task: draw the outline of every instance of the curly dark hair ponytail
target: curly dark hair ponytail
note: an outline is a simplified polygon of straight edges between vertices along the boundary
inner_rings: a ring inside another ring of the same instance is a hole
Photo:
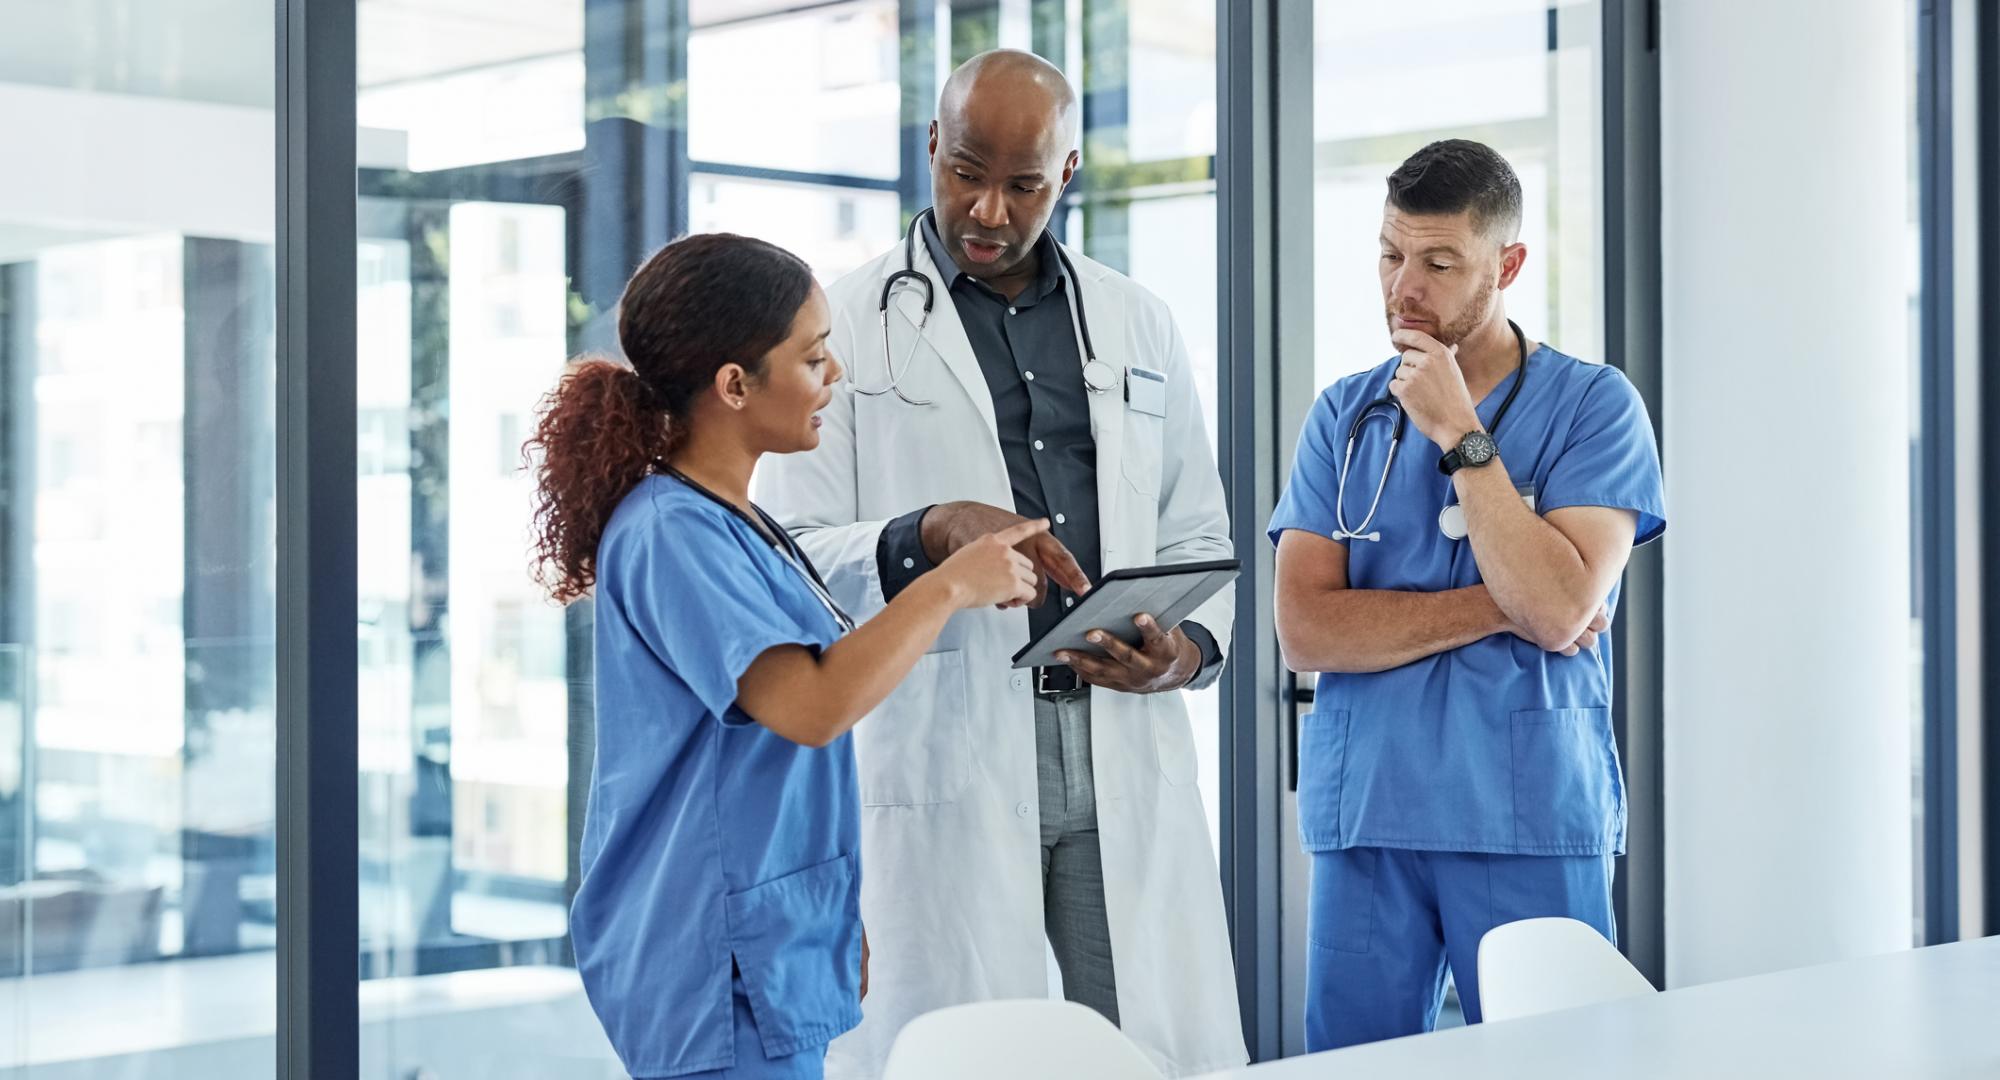
[[[765,354],[785,340],[814,283],[805,262],[773,244],[732,234],[717,233],[686,236],[658,250],[632,277],[621,300],[618,337],[631,366],[592,358],[572,365],[540,403],[537,428],[523,450],[538,473],[533,515],[535,577],[556,601],[565,603],[587,595],[596,579],[596,548],[616,506],[649,474],[659,470],[685,439],[690,405],[725,364],[738,363],[754,376],[761,374]]]

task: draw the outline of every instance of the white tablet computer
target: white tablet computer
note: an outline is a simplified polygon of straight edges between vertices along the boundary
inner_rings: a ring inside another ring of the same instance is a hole
[[[1115,570],[1105,575],[1057,625],[1013,655],[1013,669],[1060,665],[1056,652],[1071,651],[1094,656],[1105,656],[1105,650],[1086,643],[1085,634],[1101,629],[1136,647],[1142,638],[1133,621],[1140,614],[1152,615],[1164,632],[1170,632],[1193,610],[1238,576],[1241,563],[1234,559]]]

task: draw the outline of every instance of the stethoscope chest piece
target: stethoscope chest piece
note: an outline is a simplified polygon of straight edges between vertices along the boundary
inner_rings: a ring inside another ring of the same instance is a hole
[[[1092,358],[1084,365],[1083,376],[1086,387],[1091,393],[1104,393],[1116,389],[1119,380],[1116,370],[1106,363]]]
[[[1443,535],[1454,541],[1464,540],[1469,534],[1468,528],[1462,504],[1452,503],[1443,507],[1438,514],[1438,526]]]

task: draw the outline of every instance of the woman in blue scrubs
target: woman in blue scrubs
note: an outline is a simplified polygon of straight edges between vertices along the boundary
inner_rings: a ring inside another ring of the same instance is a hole
[[[841,365],[826,350],[831,313],[806,264],[780,248],[750,238],[708,233],[670,243],[637,271],[623,295],[618,334],[630,366],[594,359],[571,369],[546,401],[531,449],[539,457],[535,523],[539,577],[556,600],[595,599],[596,752],[570,929],[585,990],[625,1068],[636,1077],[820,1078],[827,1043],[859,1023],[867,957],[859,913],[859,801],[849,728],[890,694],[959,609],[1031,601],[1035,582],[1030,562],[1012,547],[1048,525],[1033,521],[965,547],[858,628],[836,605],[808,559],[747,494],[760,455],[811,450]]]

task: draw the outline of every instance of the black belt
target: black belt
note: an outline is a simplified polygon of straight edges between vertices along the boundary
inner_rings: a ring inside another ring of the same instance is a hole
[[[1033,686],[1036,697],[1048,700],[1055,700],[1089,692],[1089,684],[1085,683],[1070,666],[1063,665],[1039,667],[1033,669]]]

